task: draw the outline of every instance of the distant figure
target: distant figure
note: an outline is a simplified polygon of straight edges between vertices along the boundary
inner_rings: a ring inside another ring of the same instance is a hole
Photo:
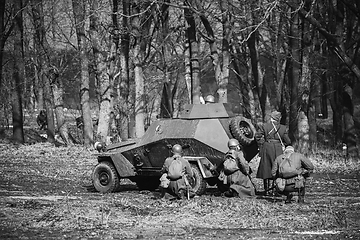
[[[253,184],[250,178],[250,168],[248,163],[245,159],[244,155],[240,147],[238,140],[234,139],[230,139],[228,142],[228,146],[229,150],[226,154],[223,162],[216,168],[215,172],[220,172],[219,179],[222,185],[225,189],[224,195],[227,197],[251,197],[255,196],[255,189]]]
[[[39,114],[38,115],[36,120],[38,125],[40,128],[40,130],[46,130],[47,128],[47,121],[46,110],[40,110]]]
[[[207,95],[205,99],[205,104],[215,103],[215,97],[214,96],[210,94],[211,95]]]
[[[306,180],[310,175],[314,169],[314,167],[310,160],[301,153],[295,153],[293,146],[287,146],[283,154],[277,157],[274,163],[272,170],[272,175],[276,180],[278,191],[281,194],[287,196],[285,203],[290,203],[293,196],[292,192],[298,192],[298,203],[304,203],[305,189],[305,184]]]
[[[281,113],[277,111],[273,111],[271,114],[271,118],[270,121],[261,126],[259,130],[256,135],[256,139],[260,149],[259,156],[261,157],[256,177],[263,179],[264,189],[264,195],[268,195],[270,187],[270,180],[272,179],[272,175],[271,171],[276,157],[283,153],[285,146],[290,145],[291,141],[288,135],[288,130],[286,126],[280,124]]]
[[[175,144],[172,149],[173,156],[166,158],[162,170],[163,174],[159,181],[161,181],[160,185],[162,192],[162,196],[163,198],[166,192],[174,196],[178,199],[184,199],[196,196],[188,182],[188,177],[193,178],[193,173],[191,167],[188,161],[181,156],[182,152],[182,148],[179,144]]]

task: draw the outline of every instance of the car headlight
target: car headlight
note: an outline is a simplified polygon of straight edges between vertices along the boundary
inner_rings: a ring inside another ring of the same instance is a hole
[[[100,152],[105,150],[105,144],[100,142],[96,142],[94,145],[95,151],[96,149],[99,153]]]

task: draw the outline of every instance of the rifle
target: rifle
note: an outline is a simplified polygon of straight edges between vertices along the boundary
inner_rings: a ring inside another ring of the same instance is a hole
[[[187,191],[187,200],[190,200],[190,185],[186,175],[183,175]]]
[[[250,174],[246,175],[248,176],[250,181],[254,187],[255,193],[257,192],[256,187],[254,183]]]

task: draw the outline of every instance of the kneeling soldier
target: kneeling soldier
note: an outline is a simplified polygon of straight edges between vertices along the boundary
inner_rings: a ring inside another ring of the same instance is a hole
[[[228,142],[229,151],[226,153],[224,161],[215,169],[220,172],[219,178],[221,186],[225,189],[224,195],[228,197],[251,197],[255,196],[255,190],[254,186],[251,181],[250,176],[250,168],[248,162],[245,160],[243,152],[241,150],[239,143],[236,139],[230,139]]]
[[[305,187],[305,183],[310,174],[314,169],[314,167],[310,160],[302,154],[295,152],[293,146],[287,146],[283,154],[279,155],[275,160],[272,170],[272,175],[276,181],[276,186],[279,193],[287,196],[285,203],[290,203],[293,196],[293,192],[298,192],[298,203],[304,203]]]
[[[162,187],[162,197],[164,196],[166,191],[175,196],[179,199],[183,199],[187,198],[194,197],[195,193],[192,190],[187,179],[187,177],[193,178],[193,173],[190,165],[188,161],[181,157],[182,148],[179,144],[175,144],[172,149],[173,156],[166,159],[163,166],[162,170],[163,174],[160,180],[161,182],[160,187]]]

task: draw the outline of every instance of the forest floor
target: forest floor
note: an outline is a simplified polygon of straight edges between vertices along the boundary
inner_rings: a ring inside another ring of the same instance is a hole
[[[30,145],[16,145],[0,141],[0,239],[360,239],[360,172],[358,163],[345,162],[336,152],[329,156],[328,151],[318,151],[311,159],[317,168],[311,180],[307,182],[306,204],[300,205],[296,203],[296,196],[292,204],[285,204],[282,196],[270,197],[258,196],[252,199],[226,198],[218,195],[216,187],[208,187],[206,194],[190,200],[159,199],[159,191],[139,191],[133,182],[123,180],[121,191],[110,194],[101,194],[93,191],[91,180],[91,171],[97,163],[94,151],[81,146],[65,147],[55,147],[47,143],[38,143]],[[253,178],[258,190],[262,190],[261,180]],[[255,171],[258,159],[252,161],[252,167]]]

